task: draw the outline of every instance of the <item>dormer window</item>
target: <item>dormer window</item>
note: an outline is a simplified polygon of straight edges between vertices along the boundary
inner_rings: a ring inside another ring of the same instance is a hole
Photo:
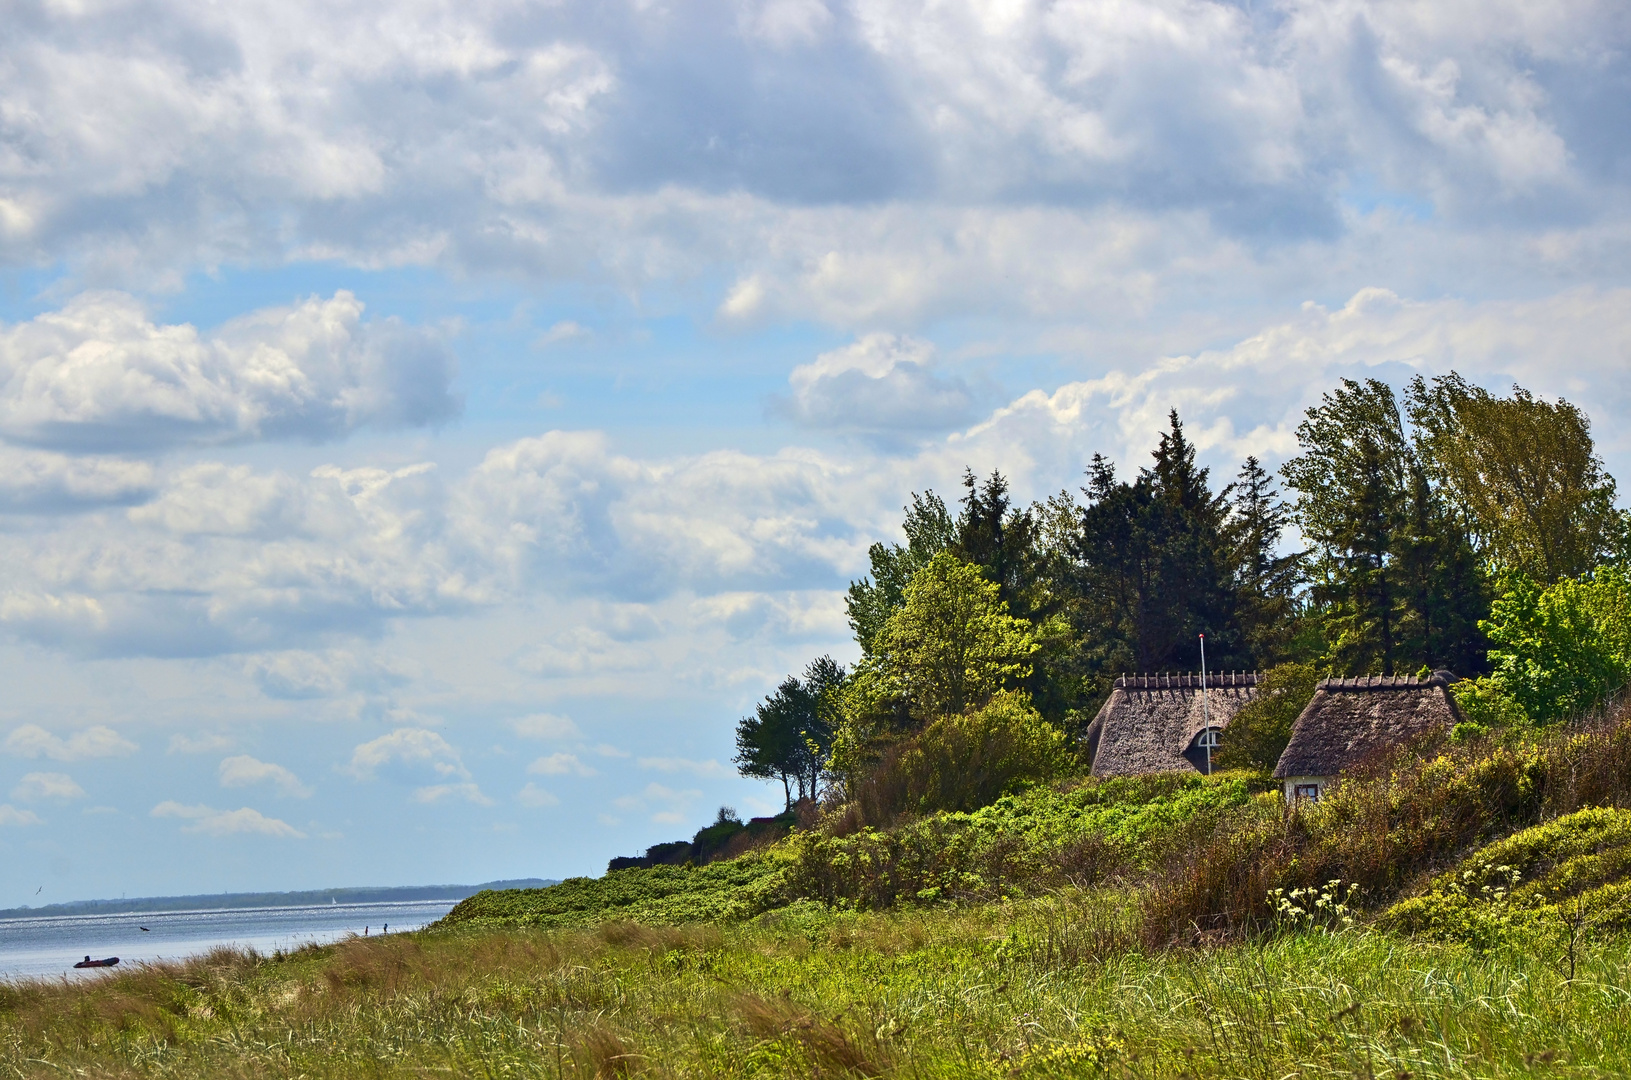
[[[1205,728],[1197,736],[1193,745],[1198,749],[1216,751],[1221,744],[1221,728]]]

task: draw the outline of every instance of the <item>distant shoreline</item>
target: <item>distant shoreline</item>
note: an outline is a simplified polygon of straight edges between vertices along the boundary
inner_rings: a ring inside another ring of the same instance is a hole
[[[46,918],[81,915],[180,912],[445,900],[459,901],[487,889],[512,889],[543,888],[557,883],[556,879],[514,879],[488,882],[476,885],[441,885],[386,887],[351,887],[281,892],[226,893],[74,901],[37,907],[25,906],[0,910],[0,919]]]

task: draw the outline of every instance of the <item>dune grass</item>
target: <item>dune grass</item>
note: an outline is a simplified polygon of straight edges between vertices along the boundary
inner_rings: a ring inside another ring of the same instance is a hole
[[[272,959],[222,950],[186,963],[113,973],[82,984],[27,982],[0,988],[0,1074],[17,1076],[330,1077],[878,1076],[883,1077],[1363,1077],[1610,1076],[1631,1074],[1631,936],[1597,938],[1580,953],[1572,981],[1558,955],[1414,940],[1372,930],[1287,934],[1209,949],[1141,950],[1130,895],[1068,890],[1040,898],[970,907],[855,914],[803,902],[748,923],[653,928],[620,921],[591,929],[464,928],[347,942]]]

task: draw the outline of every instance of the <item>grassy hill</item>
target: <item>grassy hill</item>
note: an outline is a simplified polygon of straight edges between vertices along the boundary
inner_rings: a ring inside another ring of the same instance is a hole
[[[1273,784],[1256,774],[1178,775],[1106,780],[1079,779],[1009,795],[973,813],[936,813],[889,828],[847,832],[834,821],[739,859],[693,867],[630,869],[535,890],[482,892],[458,904],[440,925],[566,927],[623,919],[667,925],[750,918],[804,901],[841,910],[890,910],[1041,896],[1064,887],[1131,889],[1138,939],[1151,949],[1196,940],[1237,940],[1272,930],[1285,918],[1271,898],[1341,883],[1342,899],[1356,916],[1380,916],[1406,896],[1444,894],[1448,874],[1474,873],[1480,890],[1498,873],[1517,874],[1509,905],[1515,909],[1584,890],[1597,923],[1618,925],[1621,884],[1631,870],[1631,859],[1579,846],[1622,845],[1623,824],[1592,826],[1631,804],[1631,720],[1593,727],[1444,744],[1384,761],[1348,779],[1321,802],[1286,811]],[[1392,928],[1433,930],[1441,924],[1408,908],[1389,915]]]
[[[1616,1076],[1631,1070],[1631,721],[1444,744],[1351,774],[1324,802],[1287,812],[1264,778],[1246,773],[1068,781],[1011,794],[975,812],[930,814],[883,828],[852,829],[837,815],[759,851],[706,865],[633,868],[536,889],[487,890],[464,900],[434,930],[263,957],[224,950],[186,963],[117,971],[81,985],[39,982],[0,986],[0,1070],[22,1075],[334,1077],[435,1075],[593,1077],[1393,1077]]]

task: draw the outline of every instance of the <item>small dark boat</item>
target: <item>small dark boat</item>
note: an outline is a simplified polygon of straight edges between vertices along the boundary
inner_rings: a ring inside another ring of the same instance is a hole
[[[115,966],[120,962],[118,956],[93,960],[88,954],[81,962],[77,962],[72,966],[77,969],[111,967]]]

